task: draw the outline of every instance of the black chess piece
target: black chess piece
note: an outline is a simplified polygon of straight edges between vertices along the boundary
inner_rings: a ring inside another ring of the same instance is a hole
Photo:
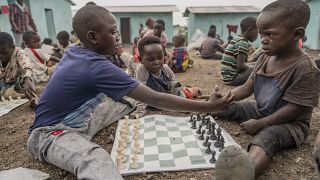
[[[196,132],[197,134],[201,134],[202,125],[200,124],[197,131]]]
[[[222,130],[220,126],[219,126],[217,130],[217,136],[221,136],[221,134]]]
[[[222,135],[220,139],[220,144],[221,146],[219,150],[221,152],[224,148],[224,142],[225,144],[224,137]]]
[[[211,127],[211,123],[210,118],[206,118],[206,129],[210,129],[208,128]]]
[[[215,130],[213,126],[211,126],[211,133],[210,140],[216,140],[217,138],[216,133],[215,135]]]
[[[189,122],[192,123],[193,123],[193,119],[194,115],[192,113],[190,116]]]
[[[211,126],[213,129],[214,130],[216,130],[215,126],[216,124],[217,123],[213,122],[212,121]]]
[[[221,136],[217,136],[217,139],[215,143],[214,144],[215,147],[220,148],[221,146],[221,138],[220,140]]]
[[[201,125],[204,125],[202,126],[206,125],[206,120],[204,119],[202,119]]]
[[[191,128],[194,129],[198,128],[196,126],[196,120],[194,119],[192,123],[192,124]]]
[[[205,153],[210,154],[211,154],[212,150],[211,149],[211,142],[208,142],[207,146],[208,145],[206,150]]]
[[[206,136],[205,143],[204,141],[203,146],[207,147],[208,146],[209,136]]]
[[[212,164],[216,163],[216,159],[215,158],[216,153],[213,149],[212,152],[212,158],[210,159],[210,163],[214,163]]]
[[[212,129],[211,124],[209,124],[209,128],[207,132],[208,135],[210,136],[212,133]]]
[[[206,131],[204,130],[202,130],[202,132],[200,136],[199,137],[200,140],[204,140],[204,135]]]
[[[197,121],[200,121],[201,119],[200,113],[197,113]]]

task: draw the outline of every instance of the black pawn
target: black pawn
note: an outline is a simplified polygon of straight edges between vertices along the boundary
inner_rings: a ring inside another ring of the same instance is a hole
[[[206,121],[206,129],[209,129],[211,127],[211,123],[210,118],[207,118]]]
[[[198,128],[196,126],[196,120],[193,120],[191,128],[194,129]]]
[[[215,157],[216,153],[213,149],[212,154],[212,158],[210,159],[210,163],[214,164],[215,162],[216,164],[216,160]]]
[[[216,130],[215,125],[217,124],[213,122],[211,124],[212,129],[215,130]]]
[[[212,134],[212,128],[210,123],[209,125],[209,131],[208,129],[207,133],[209,136]]]
[[[208,146],[209,136],[206,136],[206,139],[204,143],[203,142],[203,146],[207,147]]]
[[[211,152],[211,142],[208,142],[208,145],[206,150],[205,153],[210,154],[211,154],[212,150]]]
[[[197,134],[201,134],[202,125],[199,125],[198,130],[196,132]]]
[[[215,135],[215,130],[212,125],[211,129],[211,133],[210,140],[216,140],[217,138],[216,133]]]
[[[217,130],[217,136],[221,136],[221,132],[222,130],[220,126]]]
[[[193,123],[193,116],[195,115],[191,114],[190,117],[189,122],[192,123]]]
[[[201,125],[204,125],[202,126],[206,125],[206,120],[204,119],[202,119]]]
[[[202,130],[202,132],[199,138],[200,140],[204,140],[204,138],[205,130]]]
[[[224,144],[225,142],[223,136],[221,136],[220,143],[221,146],[219,150],[221,152],[224,148]]]
[[[218,138],[214,144],[215,147],[220,148],[221,147],[220,136],[218,136]]]

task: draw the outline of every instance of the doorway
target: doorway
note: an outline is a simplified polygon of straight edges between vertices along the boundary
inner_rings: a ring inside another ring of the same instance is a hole
[[[131,42],[130,26],[130,18],[120,18],[120,30],[122,42],[124,44],[130,44]]]
[[[46,22],[48,35],[50,39],[51,38],[53,40],[57,39],[56,38],[56,33],[54,21],[53,13],[52,9],[45,9]]]

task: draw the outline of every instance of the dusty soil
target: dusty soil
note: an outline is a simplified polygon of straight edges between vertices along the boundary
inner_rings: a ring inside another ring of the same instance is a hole
[[[27,104],[24,105],[1,117],[0,118],[0,171],[20,167],[36,169],[50,174],[50,179],[76,179],[72,174],[55,167],[47,163],[36,160],[26,151],[26,144],[28,136],[27,131],[34,119],[34,114],[32,110],[28,108]],[[270,165],[266,171],[259,179],[317,179],[317,177],[311,156],[316,135],[320,126],[320,113],[319,108],[315,108],[313,114],[311,123],[310,134],[306,142],[296,149],[287,150],[277,154],[271,161]],[[220,78],[219,61],[210,61],[202,60],[196,56],[191,52],[192,57],[195,61],[194,67],[183,74],[177,74],[176,78],[185,84],[192,85],[196,85],[202,88],[204,94],[209,94],[215,85],[219,85],[220,89],[225,92],[233,87],[223,85]],[[148,173],[124,177],[126,179],[205,179],[211,179],[214,175],[214,170],[199,170],[195,171],[172,172],[154,173]],[[220,125],[227,130],[242,147],[246,148],[252,137],[240,131],[239,125],[231,122],[219,121]],[[93,142],[97,143],[110,152],[112,147],[112,143],[107,143],[108,136],[115,133],[116,122],[101,131],[94,137]],[[311,56],[315,59],[318,58],[319,51],[309,51]],[[157,112],[160,113],[178,115],[184,115],[182,114],[169,112]],[[42,88],[38,86],[39,94]]]

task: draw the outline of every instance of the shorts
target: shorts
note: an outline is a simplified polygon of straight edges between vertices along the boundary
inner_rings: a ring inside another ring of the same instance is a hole
[[[295,140],[287,126],[289,124],[287,123],[284,124],[268,126],[257,132],[254,136],[253,141],[249,144],[248,149],[249,150],[251,145],[255,145],[261,147],[266,153],[269,158],[270,158],[277,152],[294,147],[297,147]],[[250,119],[259,119],[263,117],[257,110],[255,102],[237,102],[229,107],[226,111],[220,112],[218,114],[218,118],[232,120],[230,121],[235,121],[241,123],[246,121]],[[297,131],[303,129],[296,128]]]

